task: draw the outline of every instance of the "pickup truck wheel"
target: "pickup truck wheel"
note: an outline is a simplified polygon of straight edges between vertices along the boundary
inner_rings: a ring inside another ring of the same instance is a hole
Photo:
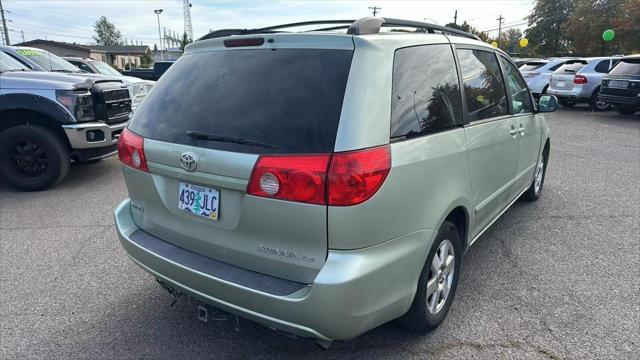
[[[525,192],[522,197],[523,200],[528,201],[536,201],[540,196],[544,183],[545,176],[548,159],[548,153],[546,149],[542,155],[536,167],[533,180],[529,188]]]
[[[452,222],[445,221],[438,232],[422,270],[413,302],[409,310],[400,320],[402,324],[412,329],[424,332],[430,331],[437,327],[445,318],[448,313],[454,297],[460,272],[460,268],[462,257],[462,246],[458,230]]]
[[[32,191],[43,190],[57,183],[66,177],[70,167],[69,153],[65,145],[55,133],[48,129],[40,126],[32,126],[23,125],[10,128],[0,133],[0,173],[10,185],[21,190]]]

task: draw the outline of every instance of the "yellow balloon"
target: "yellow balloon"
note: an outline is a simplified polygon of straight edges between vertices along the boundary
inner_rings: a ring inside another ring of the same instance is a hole
[[[528,40],[527,38],[524,38],[519,41],[519,43],[520,47],[524,47],[523,48],[527,46],[529,41]]]
[[[497,47],[498,47],[498,43],[494,41],[494,42],[491,43],[491,44],[494,48]]]

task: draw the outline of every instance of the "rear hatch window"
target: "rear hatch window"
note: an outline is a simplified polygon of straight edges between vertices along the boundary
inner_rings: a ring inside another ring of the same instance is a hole
[[[563,65],[554,72],[556,73],[576,73],[584,67],[587,63],[586,61],[580,60],[572,60],[568,61]]]
[[[532,63],[527,63],[523,65],[518,69],[521,71],[532,71],[537,69],[545,65],[547,63],[545,62],[530,62]]]
[[[640,58],[636,59],[623,59],[608,73],[614,75],[623,75],[640,76]]]
[[[249,153],[325,153],[333,151],[353,51],[329,49],[247,49],[241,50],[224,50],[196,53],[185,55],[168,70],[136,112],[129,126],[132,131],[144,137],[161,141],[220,150]]]

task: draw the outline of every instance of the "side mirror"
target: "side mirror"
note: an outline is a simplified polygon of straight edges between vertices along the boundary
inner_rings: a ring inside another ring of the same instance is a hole
[[[538,105],[538,111],[542,113],[551,112],[553,112],[557,110],[558,106],[558,101],[555,95],[543,95],[539,98]]]

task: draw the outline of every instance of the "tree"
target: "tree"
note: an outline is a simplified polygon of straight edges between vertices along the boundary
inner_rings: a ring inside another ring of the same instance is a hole
[[[488,40],[490,40],[489,36],[486,32],[482,32],[478,30],[465,21],[460,25],[453,23],[449,23],[445,25],[445,26],[464,31],[470,33],[479,37],[482,41],[487,42],[491,42]]]
[[[123,44],[121,32],[116,28],[114,24],[109,21],[105,16],[101,16],[94,25],[94,30],[95,34],[93,38],[97,45],[106,45],[110,46],[115,45],[119,45]]]
[[[183,52],[186,45],[187,45],[192,42],[191,39],[189,39],[186,33],[187,32],[184,32],[182,38],[180,46],[180,48]]]
[[[565,55],[569,53],[570,42],[563,26],[567,21],[573,11],[574,5],[574,1],[570,0],[537,0],[531,14],[527,17],[528,21],[528,27],[525,33],[534,52],[540,55],[547,56],[552,56]],[[575,2],[580,2],[583,0],[578,0]]]
[[[636,53],[640,53],[640,21],[638,20],[640,17],[640,0],[627,0],[622,6],[619,16],[613,19],[612,23],[616,34],[614,41],[618,42],[620,51],[627,54]]]
[[[581,0],[574,3],[574,11],[568,19],[564,27],[568,36],[571,40],[575,52],[580,55],[587,56],[610,55],[614,52],[614,48],[619,46],[620,42],[620,37],[608,43],[602,39],[602,34],[604,30],[612,28],[614,20],[622,15],[622,6],[625,0]],[[637,32],[633,37],[638,37]],[[638,14],[636,14],[636,22]]]
[[[518,53],[520,49],[519,43],[523,36],[522,31],[517,28],[510,28],[502,34],[502,44],[501,48],[505,51],[509,53]]]

